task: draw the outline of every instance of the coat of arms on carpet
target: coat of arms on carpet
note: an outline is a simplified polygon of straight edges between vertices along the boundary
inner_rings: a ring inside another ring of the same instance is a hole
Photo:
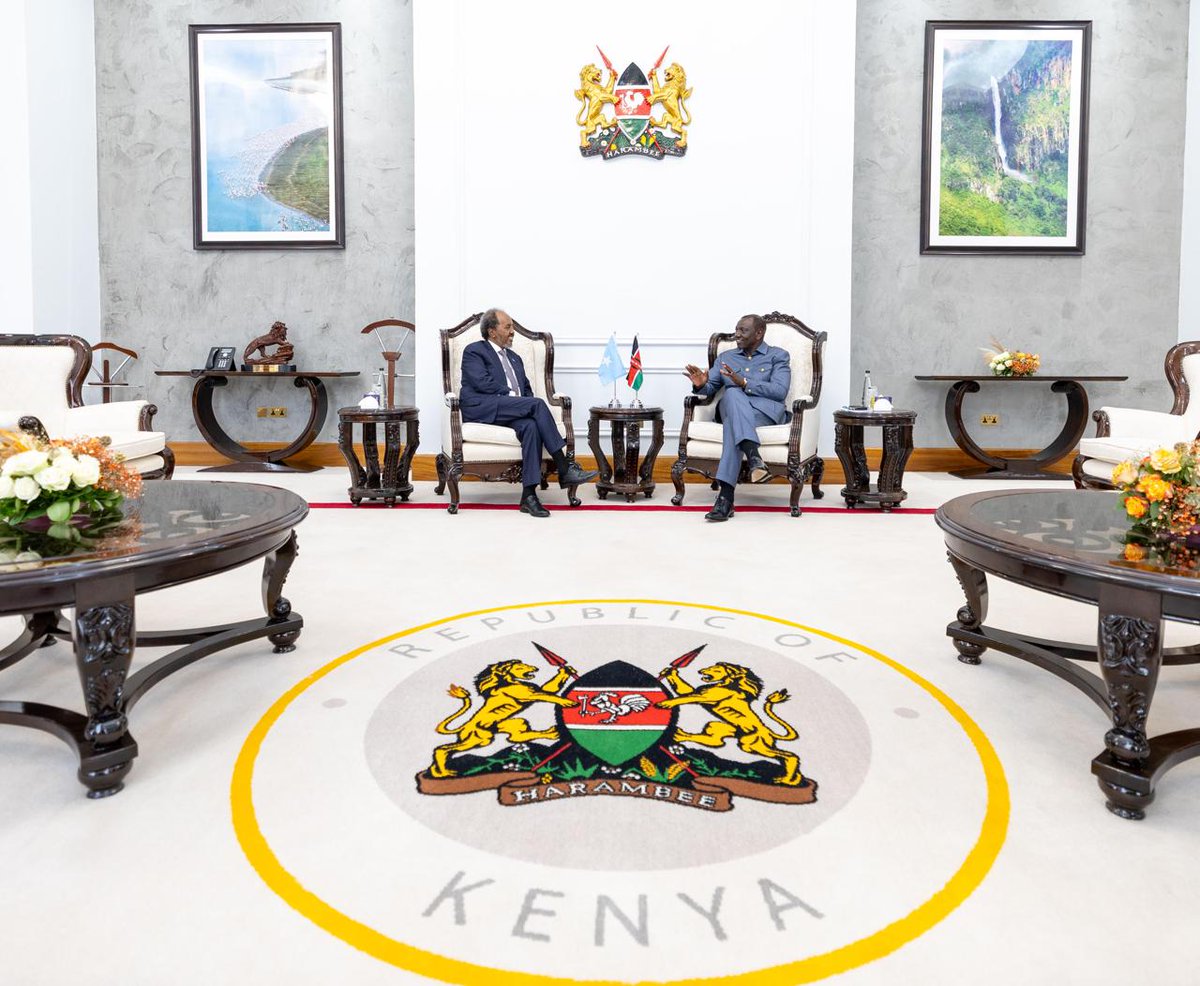
[[[597,47],[608,75],[604,83],[602,70],[590,62],[580,70],[580,85],[574,94],[581,105],[575,121],[580,127],[580,152],[583,157],[602,156],[605,160],[635,154],[659,160],[666,156],[684,157],[687,147],[687,128],[692,122],[686,102],[692,95],[683,66],[674,62],[665,70],[661,85],[657,74],[669,49],[664,49],[648,75],[633,61],[618,75],[607,56]],[[653,115],[656,106],[661,113],[657,118]]]
[[[673,660],[656,675],[623,660],[611,660],[581,675],[562,657],[539,644],[532,644],[556,671],[542,685],[536,682],[538,667],[515,658],[489,664],[474,679],[480,702],[463,686],[451,683],[448,693],[461,704],[434,727],[439,734],[454,738],[434,748],[431,764],[415,778],[421,794],[446,795],[495,790],[501,805],[512,806],[591,796],[632,797],[713,811],[730,811],[735,796],[792,806],[816,801],[817,782],[802,775],[799,756],[781,745],[799,739],[796,729],[775,710],[790,699],[786,688],[770,692],[756,709],[765,684],[751,668],[723,661],[699,670],[699,684],[689,683],[683,675],[704,644]],[[523,716],[539,703],[554,707],[555,724],[538,730]],[[710,718],[701,728],[689,730],[678,724],[680,707],[695,706]],[[717,752],[731,742],[748,758],[731,760]]]

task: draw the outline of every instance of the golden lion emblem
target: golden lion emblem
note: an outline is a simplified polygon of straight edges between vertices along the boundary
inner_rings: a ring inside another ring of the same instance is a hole
[[[658,82],[656,69],[652,69],[649,76],[652,88],[651,106],[658,104],[662,106],[663,114],[661,118],[651,120],[652,125],[661,129],[671,128],[680,135],[678,145],[681,149],[687,145],[686,126],[693,122],[684,101],[692,96],[692,89],[688,88],[685,70],[677,63],[672,63],[664,73],[665,84],[660,86]]]
[[[608,124],[602,117],[604,105],[617,103],[614,93],[616,78],[615,73],[610,69],[607,85],[601,85],[601,71],[595,64],[587,64],[580,72],[580,88],[573,93],[582,104],[576,118],[577,125],[581,126],[581,147],[588,147],[588,135]]]
[[[794,728],[773,711],[773,707],[790,699],[786,689],[771,693],[763,703],[763,713],[784,729],[782,733],[774,731],[752,707],[751,703],[762,691],[763,681],[747,667],[722,662],[700,670],[703,686],[695,688],[683,679],[676,668],[670,666],[661,673],[662,680],[673,689],[677,697],[658,702],[660,708],[671,708],[686,705],[700,705],[718,721],[708,723],[698,734],[676,729],[674,741],[680,743],[689,742],[711,747],[722,747],[730,738],[737,737],[738,745],[744,752],[779,761],[785,772],[774,783],[797,786],[804,782],[797,754],[777,748],[777,743],[795,740],[798,735]]]
[[[555,694],[571,676],[570,668],[563,667],[541,687],[530,680],[538,670],[533,666],[513,659],[488,665],[475,679],[474,686],[485,701],[459,729],[451,728],[451,724],[471,708],[473,701],[470,691],[456,684],[449,685],[448,694],[462,703],[459,709],[438,723],[436,730],[439,734],[457,737],[455,741],[435,747],[428,773],[435,778],[453,777],[457,773],[448,766],[448,758],[453,754],[492,745],[497,733],[503,733],[510,743],[522,743],[534,740],[558,740],[556,727],[540,730],[532,730],[527,720],[518,716],[530,705],[540,702],[566,707],[576,706],[577,702]]]

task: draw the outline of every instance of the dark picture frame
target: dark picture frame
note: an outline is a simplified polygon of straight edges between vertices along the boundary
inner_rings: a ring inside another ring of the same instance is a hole
[[[925,45],[920,248],[921,254],[1082,256],[1085,250],[1091,21],[926,21]]]
[[[193,206],[193,245],[195,249],[339,249],[345,246],[341,23],[248,23],[215,25],[189,25]]]

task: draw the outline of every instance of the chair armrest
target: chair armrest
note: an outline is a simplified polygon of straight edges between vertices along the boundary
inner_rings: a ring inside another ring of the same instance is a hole
[[[791,409],[793,413],[800,413],[806,410],[811,410],[815,408],[818,402],[810,395],[805,395],[794,400]]]
[[[706,395],[692,393],[684,396],[684,405],[685,409],[693,409],[698,406],[705,406],[711,404],[715,398],[717,394]]]
[[[1181,441],[1189,441],[1195,439],[1195,434],[1185,434],[1186,424],[1181,416],[1163,412],[1139,409],[1114,407],[1104,407],[1093,417],[1100,423],[1100,414],[1106,418],[1109,426],[1109,435],[1113,437],[1133,436],[1147,438],[1159,439],[1166,445]]]
[[[135,400],[82,406],[65,410],[62,421],[63,437],[87,435],[92,436],[100,436],[114,431],[134,432],[144,430],[141,426],[143,408],[149,406],[146,400]]]
[[[457,410],[459,406],[459,400],[456,395],[450,392],[446,392],[444,395],[444,402],[447,407],[452,410]]]

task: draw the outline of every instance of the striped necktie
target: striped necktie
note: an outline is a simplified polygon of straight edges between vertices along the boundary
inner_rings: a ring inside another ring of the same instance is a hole
[[[517,396],[521,396],[521,388],[517,380],[514,369],[505,350],[501,349],[498,354],[508,383],[509,388],[513,395]]]

